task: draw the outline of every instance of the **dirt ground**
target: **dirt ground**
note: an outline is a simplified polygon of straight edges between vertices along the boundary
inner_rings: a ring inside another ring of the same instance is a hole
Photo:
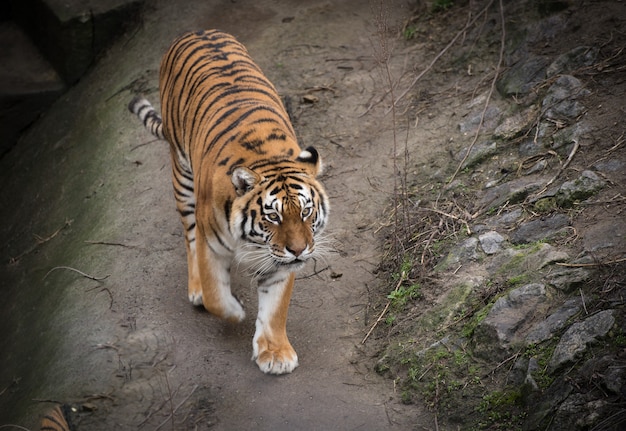
[[[379,283],[373,272],[380,260],[375,233],[392,179],[390,123],[371,115],[362,117],[370,100],[384,90],[372,55],[375,31],[372,9],[361,1],[204,1],[149,2],[142,23],[122,40],[24,136],[18,147],[2,159],[2,233],[3,283],[0,421],[34,428],[39,413],[51,404],[32,400],[71,402],[83,408],[76,419],[79,429],[249,429],[367,429],[406,428],[419,423],[430,429],[433,420],[425,410],[402,406],[395,398],[392,383],[373,374],[370,362],[357,349],[365,331],[368,290]],[[290,104],[302,146],[315,145],[327,164],[323,178],[332,203],[330,232],[336,241],[336,252],[304,269],[296,284],[287,331],[301,361],[294,374],[276,378],[262,374],[250,359],[257,295],[249,279],[240,278],[235,291],[245,304],[249,315],[241,325],[229,326],[190,305],[186,297],[186,267],[181,225],[173,205],[167,144],[153,141],[125,106],[135,92],[143,92],[157,104],[157,73],[160,57],[174,38],[185,30],[216,27],[234,34],[241,40]],[[405,2],[389,2],[390,24],[396,25],[409,12]],[[304,95],[312,96],[314,103],[303,102]]]
[[[327,430],[436,429],[436,418],[422,405],[403,406],[392,382],[373,373],[372,348],[364,350],[360,343],[375,318],[371,303],[378,303],[383,282],[376,275],[382,252],[379,232],[394,189],[394,129],[387,102],[379,103],[390,87],[378,62],[381,38],[377,35],[378,7],[359,0],[259,0],[148,1],[142,22],[104,55],[95,67],[24,135],[18,147],[0,160],[2,272],[0,387],[0,424],[12,423],[35,429],[38,415],[54,401],[72,403],[80,408],[76,418],[79,430],[142,429],[208,429]],[[188,303],[186,291],[186,263],[181,224],[173,204],[167,144],[155,141],[125,109],[130,98],[141,91],[157,105],[157,74],[160,57],[177,34],[200,28],[219,28],[238,36],[288,102],[302,146],[316,145],[327,167],[322,178],[331,200],[330,232],[337,251],[307,267],[297,278],[287,330],[301,362],[293,374],[277,377],[263,375],[250,359],[257,294],[249,279],[238,277],[235,290],[246,306],[247,319],[238,326],[227,325]],[[498,47],[491,45],[473,62],[473,74],[440,70],[432,81],[423,81],[398,121],[396,142],[407,143],[410,150],[409,174],[419,181],[439,182],[457,166],[450,155],[463,145],[457,124],[478,89],[483,90]],[[407,1],[386,1],[389,46],[382,53],[393,53],[388,65],[400,89],[432,60],[443,46],[430,44],[430,39],[449,39],[466,17],[441,22],[415,42],[398,39],[398,30],[414,10]],[[623,115],[623,104],[603,120],[609,125]]]

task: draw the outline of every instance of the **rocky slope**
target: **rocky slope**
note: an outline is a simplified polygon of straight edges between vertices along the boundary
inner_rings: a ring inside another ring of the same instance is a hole
[[[463,81],[477,63],[501,60],[501,69],[484,68],[483,81],[454,113],[445,110],[435,97],[426,99],[415,91],[413,113],[428,105],[429,117],[446,116],[457,128],[450,132],[451,163],[404,186],[409,198],[396,197],[396,212],[404,217],[386,232],[390,251],[385,269],[394,279],[388,299],[375,333],[383,345],[376,370],[397,380],[404,403],[425,399],[447,425],[464,429],[622,429],[626,420],[626,344],[624,295],[626,291],[626,224],[623,217],[626,156],[624,149],[623,96],[626,90],[624,36],[617,31],[626,16],[624,5],[606,1],[579,4],[530,1],[471,10],[463,8],[449,10],[442,16],[426,19],[423,9],[404,27],[419,36],[454,23],[462,29],[459,19],[484,14],[483,27],[468,29],[466,42],[458,44],[439,69],[447,71],[447,80]]]

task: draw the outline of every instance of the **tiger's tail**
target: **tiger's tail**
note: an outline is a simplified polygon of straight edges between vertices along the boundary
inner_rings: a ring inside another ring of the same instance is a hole
[[[142,96],[135,96],[128,105],[128,109],[133,113],[137,115],[147,129],[156,137],[160,139],[165,140],[163,132],[163,126],[162,119],[158,112],[154,108],[149,101]]]
[[[71,421],[70,412],[71,408],[67,405],[57,405],[43,416],[40,429],[42,431],[74,431],[75,429]]]

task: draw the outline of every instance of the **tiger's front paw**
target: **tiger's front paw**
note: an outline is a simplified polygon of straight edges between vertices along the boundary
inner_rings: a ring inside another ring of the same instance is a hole
[[[217,313],[219,317],[233,323],[239,323],[243,321],[245,317],[245,312],[243,307],[241,303],[237,298],[232,295],[230,295],[224,302],[221,306],[221,311]]]
[[[190,282],[188,285],[188,297],[190,302],[195,306],[199,306],[203,304],[202,293],[201,286],[197,283]]]
[[[288,341],[280,346],[274,345],[261,336],[253,342],[253,349],[254,351],[253,358],[263,373],[277,375],[291,373],[298,365],[298,358],[295,351]]]

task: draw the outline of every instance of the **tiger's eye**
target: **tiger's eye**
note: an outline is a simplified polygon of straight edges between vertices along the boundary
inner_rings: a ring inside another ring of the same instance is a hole
[[[265,215],[266,219],[273,223],[279,223],[280,221],[280,216],[276,213],[269,213]]]
[[[305,207],[302,211],[302,217],[303,219],[308,217],[312,212],[312,208],[310,207]]]

